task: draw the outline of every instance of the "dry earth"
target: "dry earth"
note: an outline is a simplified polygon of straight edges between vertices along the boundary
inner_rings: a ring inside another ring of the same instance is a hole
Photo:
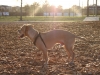
[[[100,75],[100,22],[62,22],[64,23],[58,22],[53,23],[47,22],[43,23],[25,22],[0,22],[0,75]],[[57,29],[61,29],[69,31],[73,33],[78,36],[84,37],[87,41],[87,42],[77,39],[76,40],[74,51],[76,55],[75,58],[75,65],[73,66],[69,66],[65,61],[67,60],[67,56],[65,51],[60,45],[56,45],[53,49],[48,51],[49,53],[49,57],[50,59],[48,68],[49,69],[44,71],[42,68],[43,63],[42,58],[42,52],[36,48],[30,40],[26,37],[23,39],[18,39],[18,35],[17,30],[24,24],[30,24],[34,25],[34,28],[41,32],[45,32],[49,30]]]

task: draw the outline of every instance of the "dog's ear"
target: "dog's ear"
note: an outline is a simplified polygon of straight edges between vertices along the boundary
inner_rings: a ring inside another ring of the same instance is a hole
[[[34,25],[29,25],[29,27],[34,28]]]
[[[21,27],[21,33],[22,31],[24,35],[25,35],[27,27],[28,26],[24,25]]]
[[[34,25],[31,26],[34,28]]]

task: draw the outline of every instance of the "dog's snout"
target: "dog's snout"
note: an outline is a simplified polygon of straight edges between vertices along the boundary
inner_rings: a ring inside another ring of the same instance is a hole
[[[18,30],[18,34],[19,33],[22,31]]]
[[[22,38],[24,37],[24,34],[23,34],[19,37]]]

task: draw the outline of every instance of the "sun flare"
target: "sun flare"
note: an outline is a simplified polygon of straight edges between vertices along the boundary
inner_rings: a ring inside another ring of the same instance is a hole
[[[70,0],[67,4],[67,2],[64,1],[66,0],[48,0],[49,4],[56,6],[56,7],[60,5],[63,7],[61,8],[67,8],[71,7]]]

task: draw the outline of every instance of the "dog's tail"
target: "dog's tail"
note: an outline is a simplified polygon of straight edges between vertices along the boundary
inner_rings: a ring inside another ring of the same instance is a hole
[[[74,37],[82,40],[85,41],[88,41],[83,37],[76,36]]]

